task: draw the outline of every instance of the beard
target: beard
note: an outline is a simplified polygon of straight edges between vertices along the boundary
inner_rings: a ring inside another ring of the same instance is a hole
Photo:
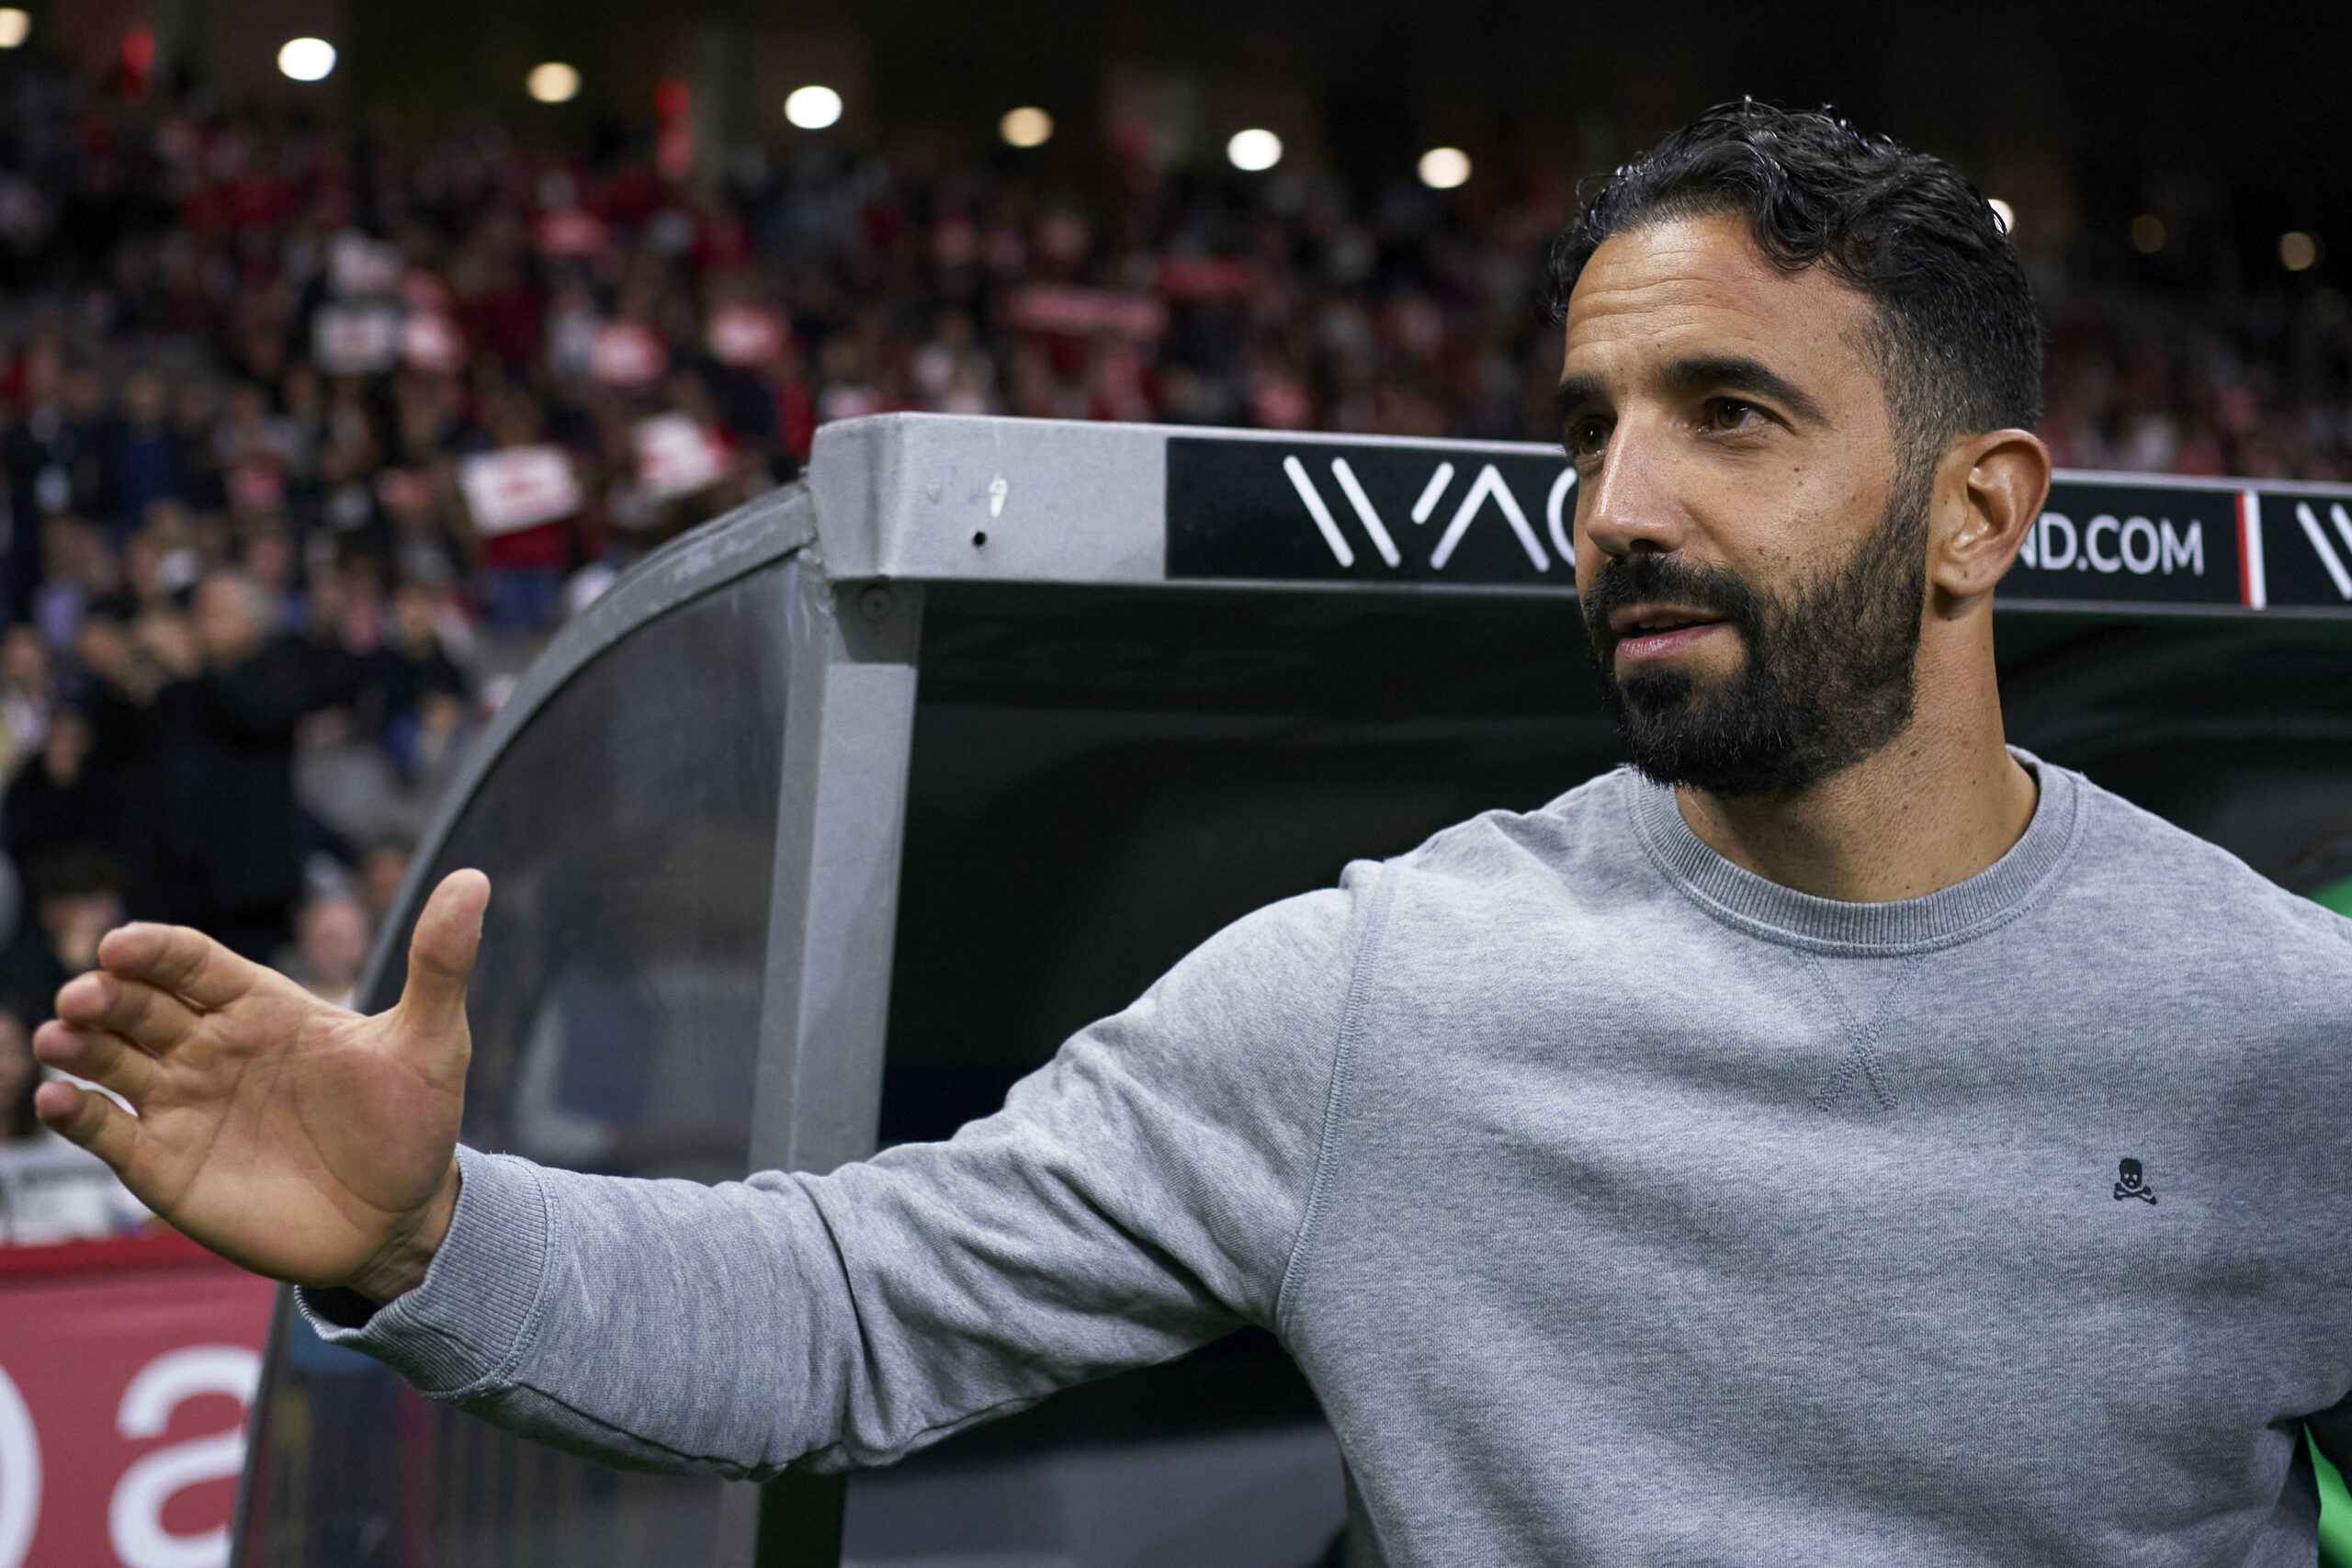
[[[1881,520],[1842,560],[1812,581],[1780,593],[1758,589],[1726,568],[1698,565],[1664,553],[1611,558],[1580,603],[1605,704],[1637,769],[1661,784],[1688,785],[1724,798],[1786,796],[1816,784],[1883,749],[1909,726],[1916,694],[1916,661],[1924,612],[1930,473],[1900,480]],[[1737,671],[1711,690],[1677,670],[1642,670],[1621,681],[1615,670],[1611,613],[1645,601],[1675,603],[1721,617],[1739,634],[1744,652]]]

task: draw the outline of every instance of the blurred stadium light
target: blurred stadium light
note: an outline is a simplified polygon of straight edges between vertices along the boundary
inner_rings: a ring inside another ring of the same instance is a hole
[[[1054,119],[1046,110],[1033,107],[1022,107],[1008,111],[1000,122],[1000,134],[1007,144],[1016,148],[1026,149],[1041,146],[1050,140],[1054,130]]]
[[[314,37],[299,37],[287,41],[277,51],[277,65],[281,73],[291,80],[307,83],[323,80],[334,72],[338,53],[330,42]]]
[[[785,113],[790,123],[802,130],[822,130],[831,127],[841,119],[843,107],[842,96],[835,89],[820,85],[808,85],[797,89],[785,99]]]
[[[560,62],[545,62],[534,67],[526,78],[526,92],[535,101],[545,104],[558,104],[571,101],[578,95],[581,85],[580,73],[572,65]]]
[[[1466,153],[1457,148],[1443,146],[1431,149],[1422,154],[1417,164],[1417,173],[1422,184],[1433,189],[1447,190],[1457,188],[1467,182],[1472,173],[1472,163]]]
[[[1281,162],[1283,152],[1283,145],[1279,136],[1272,130],[1252,127],[1237,132],[1227,142],[1227,156],[1233,166],[1245,172],[1261,172],[1271,169]]]

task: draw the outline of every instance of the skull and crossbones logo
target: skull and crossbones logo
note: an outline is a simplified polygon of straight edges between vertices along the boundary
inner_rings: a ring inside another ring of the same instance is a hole
[[[2147,1182],[2142,1162],[2134,1157],[2120,1160],[2118,1179],[2113,1189],[2113,1197],[2119,1201],[2135,1197],[2152,1205],[2158,1201],[2153,1187]]]

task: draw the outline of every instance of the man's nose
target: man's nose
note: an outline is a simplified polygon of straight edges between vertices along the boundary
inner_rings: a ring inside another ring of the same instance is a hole
[[[1593,482],[1584,489],[1577,524],[1599,551],[1609,557],[1675,550],[1683,543],[1688,530],[1678,483],[1679,464],[1663,433],[1636,419],[1622,419],[1611,435]]]

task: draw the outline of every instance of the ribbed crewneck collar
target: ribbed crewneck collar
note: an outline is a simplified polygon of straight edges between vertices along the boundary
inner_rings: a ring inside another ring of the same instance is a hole
[[[1703,842],[1683,819],[1673,791],[1626,767],[1618,773],[1637,840],[1661,874],[1715,919],[1762,939],[1825,953],[1850,955],[1893,955],[1953,945],[1991,931],[2019,913],[2070,857],[2079,834],[2081,780],[2012,746],[2011,754],[2038,777],[2039,797],[2033,818],[2019,840],[1996,863],[1964,881],[1918,898],[1891,903],[1857,903],[1825,898],[1787,887],[1733,863]]]

